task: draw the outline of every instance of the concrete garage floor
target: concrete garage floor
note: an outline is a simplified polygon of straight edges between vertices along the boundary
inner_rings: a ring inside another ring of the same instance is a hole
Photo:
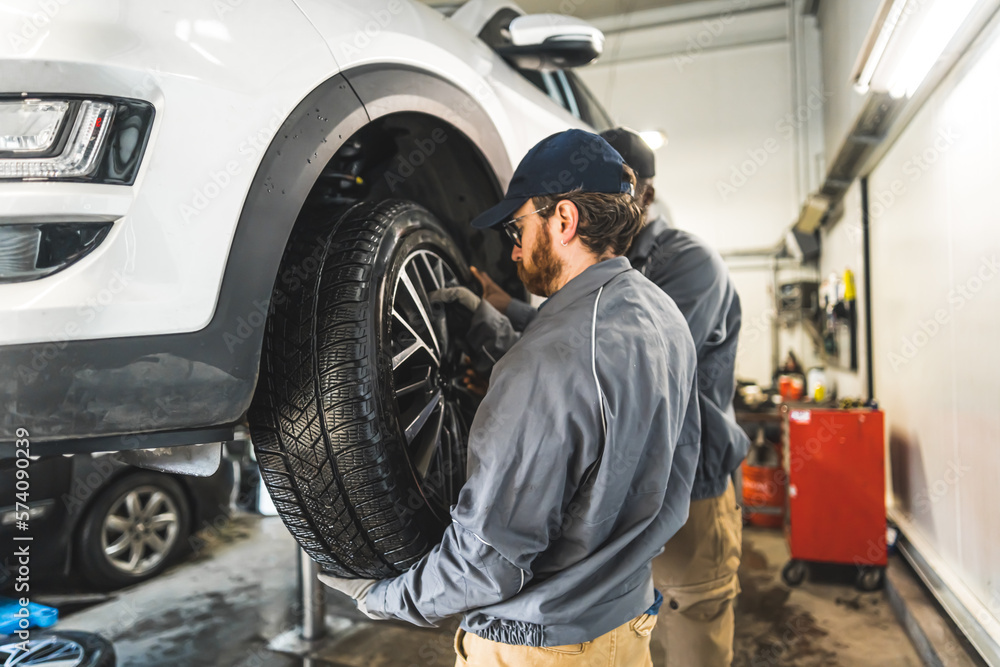
[[[151,582],[120,592],[115,599],[66,617],[58,627],[98,632],[114,642],[121,667],[168,665],[247,667],[334,666],[372,667],[453,666],[452,638],[457,621],[438,629],[418,629],[398,622],[369,622],[343,597],[332,593],[327,596],[327,625],[339,631],[321,644],[305,659],[268,651],[268,641],[296,625],[295,543],[277,517],[240,516],[205,538],[208,543],[194,558]],[[808,582],[791,591],[780,582],[780,569],[788,557],[779,532],[747,528],[744,535],[744,557],[741,575],[743,590],[736,616],[735,663],[739,667],[790,666],[919,666],[920,660],[892,613],[882,593],[858,594],[848,581]],[[653,631],[653,664],[661,665],[664,654],[663,638]]]

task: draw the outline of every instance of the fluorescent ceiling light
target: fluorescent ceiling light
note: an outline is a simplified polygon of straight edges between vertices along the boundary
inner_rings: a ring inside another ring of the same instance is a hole
[[[868,92],[876,68],[881,60],[890,39],[902,15],[902,11],[908,0],[893,0],[872,45],[861,72],[856,78],[855,85],[859,92],[864,93]]]
[[[924,13],[926,14],[900,63],[889,80],[889,92],[894,98],[911,97],[967,18],[979,0],[936,0]]]
[[[912,97],[981,0],[884,0],[879,12],[880,20],[869,35],[854,77],[855,87],[860,93],[866,93],[871,89],[882,92],[887,92],[895,98]]]
[[[639,132],[640,137],[643,139],[652,150],[657,150],[666,144],[667,140],[666,133],[659,130],[647,130]]]

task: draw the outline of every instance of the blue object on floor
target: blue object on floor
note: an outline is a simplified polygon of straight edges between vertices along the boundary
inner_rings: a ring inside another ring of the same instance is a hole
[[[21,619],[28,618],[28,627],[48,628],[58,621],[58,610],[54,608],[35,603],[28,603],[26,615],[18,600],[0,596],[0,634],[10,634],[24,628],[20,627]]]

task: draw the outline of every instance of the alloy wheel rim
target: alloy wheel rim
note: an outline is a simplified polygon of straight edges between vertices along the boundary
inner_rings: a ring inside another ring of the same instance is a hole
[[[144,485],[126,491],[113,503],[103,521],[101,547],[107,561],[119,571],[132,576],[140,576],[154,569],[164,561],[178,539],[180,514],[176,503],[162,488],[151,485]]]
[[[86,656],[83,647],[76,642],[60,637],[48,637],[41,639],[33,639],[26,642],[12,643],[0,646],[0,657],[4,658],[3,667],[31,667],[35,666],[54,667],[75,667],[81,663]]]
[[[462,286],[455,269],[446,259],[432,249],[421,248],[412,251],[405,258],[397,276],[392,295],[391,330],[393,392],[408,456],[419,488],[432,512],[443,520],[454,501],[465,475],[465,449],[476,400],[461,382],[465,367],[460,349],[448,340],[442,312],[432,309],[427,296],[439,288]]]

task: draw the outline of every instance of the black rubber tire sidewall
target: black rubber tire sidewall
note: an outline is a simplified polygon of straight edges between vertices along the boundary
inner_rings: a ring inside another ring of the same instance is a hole
[[[303,286],[295,303],[276,304],[268,321],[260,378],[250,413],[251,434],[263,478],[282,518],[303,549],[327,571],[347,577],[387,578],[404,572],[439,541],[448,517],[435,516],[425,504],[410,502],[417,485],[405,450],[392,387],[391,353],[386,342],[391,335],[391,298],[395,275],[409,250],[426,244],[443,253],[463,283],[471,278],[459,249],[429,211],[409,201],[359,204],[347,212],[323,238],[314,233],[319,221],[310,221],[308,236],[292,241],[283,261],[287,267],[304,266],[317,244],[325,244],[317,274]],[[357,340],[344,339],[341,352],[329,339],[339,326],[348,331],[363,311],[363,330],[356,329]],[[310,380],[319,390],[306,385],[305,362],[295,355],[310,354],[318,375]],[[344,420],[358,424],[353,442],[336,433]],[[316,330],[310,340],[305,323],[311,317]],[[320,423],[321,437],[317,438],[311,423]],[[358,377],[355,387],[348,382],[351,372]],[[330,479],[325,486],[318,483],[317,476]],[[310,405],[305,395],[310,393],[317,406]]]

